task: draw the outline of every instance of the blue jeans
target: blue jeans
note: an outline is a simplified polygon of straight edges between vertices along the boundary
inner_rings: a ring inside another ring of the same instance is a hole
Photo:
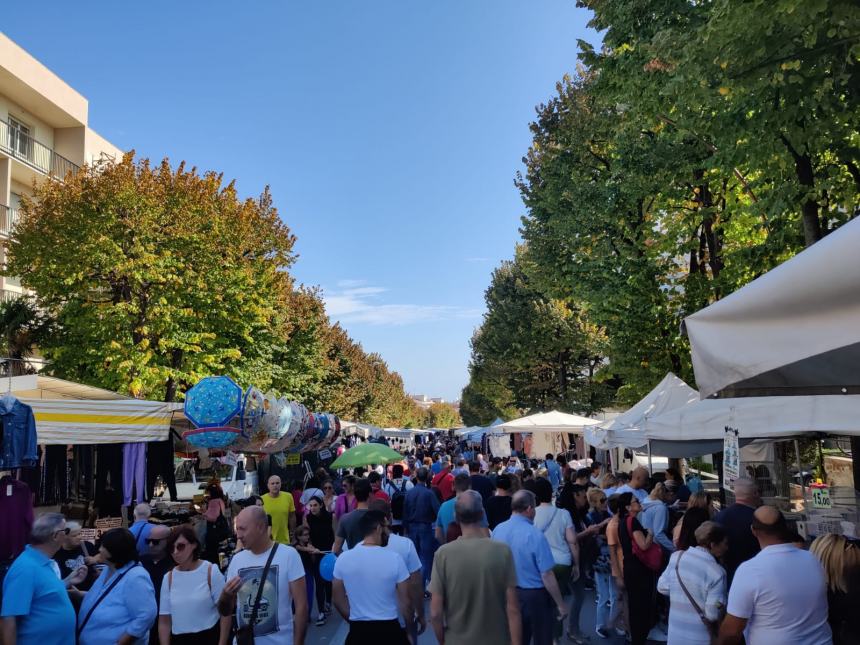
[[[422,578],[423,588],[425,589],[431,575],[434,554],[437,546],[433,531],[433,526],[429,523],[413,523],[408,525],[408,536],[413,542],[422,565]]]
[[[597,593],[596,627],[608,629],[611,627],[615,627],[621,608],[618,602],[618,590],[615,581],[610,572],[601,572],[595,571],[595,580]]]

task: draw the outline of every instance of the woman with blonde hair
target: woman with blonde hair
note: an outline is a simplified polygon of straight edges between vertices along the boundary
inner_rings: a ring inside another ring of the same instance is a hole
[[[815,539],[810,547],[810,551],[821,561],[828,587],[829,622],[833,635],[834,645],[844,645],[860,643],[860,583],[860,543],[836,534],[825,534]]]
[[[714,510],[711,495],[703,490],[692,494],[688,500],[686,511],[684,515],[676,524],[673,531],[673,543],[677,549],[685,550],[697,544],[694,535],[695,531],[703,523],[712,519],[714,514]]]

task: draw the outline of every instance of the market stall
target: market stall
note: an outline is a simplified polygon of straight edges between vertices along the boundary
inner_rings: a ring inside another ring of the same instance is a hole
[[[600,421],[577,415],[554,411],[531,415],[499,424],[495,429],[510,433],[520,433],[528,437],[524,442],[524,450],[529,457],[536,458],[543,458],[547,453],[556,454],[567,452],[572,447],[568,435],[577,435],[581,438],[585,429],[600,423]],[[585,444],[583,441],[576,449],[578,454],[585,455]]]

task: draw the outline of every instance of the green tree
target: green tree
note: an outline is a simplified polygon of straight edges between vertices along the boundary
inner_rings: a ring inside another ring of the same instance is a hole
[[[186,170],[183,163],[173,170],[166,160],[154,168],[145,160],[134,162],[131,152],[121,162],[84,169],[64,182],[44,182],[36,187],[34,198],[22,200],[22,218],[9,245],[8,273],[23,276],[22,284],[35,290],[39,307],[58,321],[58,332],[41,347],[56,374],[141,397],[174,399],[178,391],[210,373],[225,373],[244,383],[255,381],[259,364],[268,360],[278,335],[278,319],[288,302],[293,287],[287,270],[293,262],[293,236],[279,218],[268,191],[255,200],[239,200],[232,183],[224,186],[219,175]]]
[[[2,356],[10,360],[4,372],[9,376],[15,376],[34,373],[36,369],[27,361],[36,355],[38,347],[46,342],[54,332],[53,321],[35,306],[30,298],[22,297],[0,302],[0,335],[3,341]]]
[[[458,412],[452,405],[439,402],[435,402],[426,410],[426,423],[427,427],[440,428],[454,428],[462,425],[462,421]]]

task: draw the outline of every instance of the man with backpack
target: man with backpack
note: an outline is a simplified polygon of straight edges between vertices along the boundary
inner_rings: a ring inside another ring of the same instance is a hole
[[[406,493],[413,488],[413,484],[408,478],[404,477],[404,467],[400,464],[395,464],[392,468],[392,478],[385,483],[384,491],[389,495],[392,516],[391,531],[397,535],[403,535],[403,518],[405,506]]]

